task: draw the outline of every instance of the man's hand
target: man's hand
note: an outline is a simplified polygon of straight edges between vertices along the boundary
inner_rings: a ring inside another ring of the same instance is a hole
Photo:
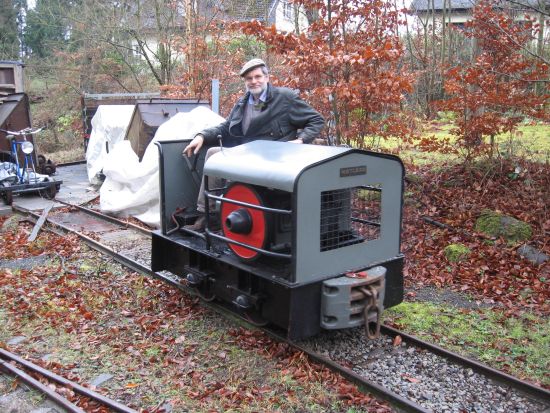
[[[304,141],[300,138],[297,139],[288,141],[289,143],[293,143],[302,144],[303,142]]]
[[[194,137],[194,138],[184,149],[181,155],[185,155],[189,157],[193,155],[193,154],[197,154],[201,148],[204,142],[204,138],[203,135],[199,134]]]

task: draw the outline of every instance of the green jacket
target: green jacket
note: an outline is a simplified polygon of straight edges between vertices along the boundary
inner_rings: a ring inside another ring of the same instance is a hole
[[[290,141],[301,137],[304,143],[309,143],[318,136],[324,126],[324,118],[315,110],[298,96],[297,92],[289,88],[277,87],[268,84],[267,96],[261,113],[252,120],[245,136],[242,132],[242,122],[244,110],[249,98],[249,92],[240,98],[225,121],[214,127],[206,129],[200,133],[205,137],[205,143],[210,146],[218,143],[217,137],[221,135],[224,146],[230,147],[256,140]]]

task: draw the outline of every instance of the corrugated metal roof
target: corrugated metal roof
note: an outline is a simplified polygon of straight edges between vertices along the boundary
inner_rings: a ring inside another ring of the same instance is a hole
[[[147,102],[137,102],[131,122],[133,122],[136,112],[140,112],[142,121],[149,126],[159,126],[178,113],[187,113],[199,106],[204,106],[209,108],[209,101],[186,100],[154,100]]]

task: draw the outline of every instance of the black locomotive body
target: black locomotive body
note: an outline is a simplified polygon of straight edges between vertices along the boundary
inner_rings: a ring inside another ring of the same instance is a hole
[[[188,141],[159,142],[161,205],[161,229],[153,233],[152,266],[153,271],[167,270],[181,277],[205,300],[216,300],[255,323],[269,323],[285,330],[289,338],[297,339],[314,335],[325,329],[349,328],[367,324],[368,336],[375,337],[382,310],[400,303],[403,297],[403,256],[400,251],[401,217],[404,168],[398,157],[346,148],[259,141],[224,150],[204,162],[204,151],[192,162],[180,155]],[[196,216],[196,200],[203,169],[207,186],[208,224],[204,234],[184,229]]]

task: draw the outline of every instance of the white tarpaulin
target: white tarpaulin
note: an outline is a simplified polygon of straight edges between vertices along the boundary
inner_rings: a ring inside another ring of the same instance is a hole
[[[102,171],[107,154],[106,143],[111,151],[115,144],[123,140],[134,110],[135,105],[99,105],[91,121],[92,129],[86,152],[87,170],[89,182],[95,185],[101,184],[98,174]]]
[[[225,120],[206,107],[198,107],[187,113],[178,113],[159,127],[153,139],[147,147],[141,162],[131,147],[129,141],[122,141],[115,145],[106,157],[103,169],[106,178],[100,190],[100,207],[102,212],[114,214],[124,217],[132,216],[151,226],[160,227],[160,212],[158,162],[158,148],[153,142],[167,140],[190,139],[205,128],[215,126]]]

